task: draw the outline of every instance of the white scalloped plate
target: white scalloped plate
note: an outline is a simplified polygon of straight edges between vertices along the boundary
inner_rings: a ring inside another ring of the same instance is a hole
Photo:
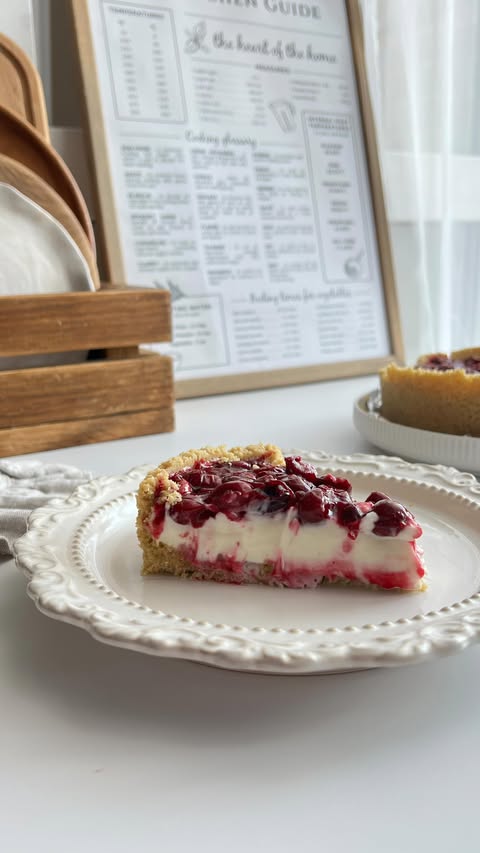
[[[388,592],[349,587],[321,587],[315,591],[278,589],[258,586],[233,586],[164,577],[141,577],[141,556],[135,533],[135,490],[150,465],[120,476],[100,478],[78,488],[69,499],[56,499],[31,514],[28,532],[16,543],[16,563],[29,577],[28,592],[42,613],[85,628],[98,640],[154,655],[187,659],[232,669],[277,674],[322,673],[415,663],[465,648],[480,637],[480,486],[473,476],[444,466],[414,465],[395,458],[368,455],[334,456],[295,450],[320,468],[349,475],[357,497],[365,497],[374,487],[409,505],[424,528],[423,544],[429,573],[429,589],[423,593]]]

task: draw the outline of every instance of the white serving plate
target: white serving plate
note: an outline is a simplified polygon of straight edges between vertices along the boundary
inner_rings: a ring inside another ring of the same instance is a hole
[[[354,424],[363,437],[381,449],[407,459],[422,461],[433,464],[450,465],[465,471],[480,473],[480,438],[440,433],[405,426],[389,421],[381,415],[380,391],[377,389],[359,398],[354,404],[353,417]]]
[[[0,224],[2,236],[0,247],[0,294],[9,295],[36,294],[91,290],[95,289],[87,263],[76,243],[61,223],[31,199],[10,185],[0,182]]]
[[[364,497],[375,488],[409,505],[425,530],[422,539],[428,571],[428,590],[420,594],[329,585],[315,590],[289,590],[256,586],[234,586],[157,576],[141,577],[141,555],[135,532],[135,492],[149,465],[117,477],[103,477],[78,488],[69,499],[56,499],[31,514],[28,531],[16,544],[16,561],[28,578],[28,592],[42,613],[84,628],[98,640],[153,655],[181,658],[237,670],[282,674],[323,673],[416,663],[464,649],[480,636],[480,486],[473,476],[440,466],[414,465],[397,458],[363,455],[333,456],[320,452],[295,451],[321,469],[348,475],[356,497]]]

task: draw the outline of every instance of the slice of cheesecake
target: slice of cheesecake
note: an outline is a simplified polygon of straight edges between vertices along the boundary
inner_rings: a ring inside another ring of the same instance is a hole
[[[420,356],[414,367],[402,367],[392,364],[381,370],[380,375],[382,402],[381,414],[389,421],[411,427],[442,433],[480,437],[480,347],[452,351],[451,355],[437,353]]]
[[[228,450],[224,447],[191,450],[162,464],[146,476],[138,489],[137,535],[143,552],[143,574],[158,573],[235,583],[259,583],[295,588],[313,588],[324,582],[341,581],[409,590],[423,590],[425,570],[417,540],[423,531],[410,512],[402,505],[380,492],[373,492],[363,501],[353,500],[349,480],[321,472],[298,456],[285,457],[274,445],[256,445]]]

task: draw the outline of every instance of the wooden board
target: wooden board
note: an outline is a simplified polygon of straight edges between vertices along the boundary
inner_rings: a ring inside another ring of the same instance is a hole
[[[15,113],[0,105],[0,153],[18,161],[37,174],[58,193],[77,218],[94,250],[95,244],[93,229],[89,213],[82,195],[72,174],[58,154],[54,150],[34,128],[20,119]]]
[[[0,104],[15,112],[19,118],[31,124],[46,141],[50,142],[50,137],[48,119],[42,83],[37,70],[28,57],[19,46],[2,33],[0,33]]]
[[[97,75],[95,69],[95,61],[86,0],[70,0],[72,10],[77,50],[81,68],[82,93],[85,103],[84,115],[88,125],[89,152],[92,170],[95,180],[93,181],[99,215],[96,224],[100,232],[100,238],[103,250],[102,255],[104,260],[106,277],[113,282],[126,282],[122,257],[122,249],[114,198],[113,179],[110,164],[101,108],[101,100]]]
[[[131,358],[92,361],[78,364],[7,371],[0,372],[0,429],[54,423],[60,420],[76,420],[102,417],[129,412],[160,408],[173,408],[173,379],[171,358],[157,354],[143,353]]]
[[[78,220],[71,209],[55,190],[34,172],[21,163],[0,153],[0,182],[7,183],[29,198],[45,210],[63,226],[75,243],[86,261],[94,284],[97,290],[100,286],[98,270],[94,253],[90,242]]]
[[[255,373],[241,373],[226,377],[214,377],[198,380],[192,379],[175,382],[175,395],[177,399],[204,396],[229,392],[238,392],[285,386],[295,384],[337,379],[351,377],[377,374],[381,368],[392,362],[391,356],[387,356],[381,359],[377,358],[329,364],[306,366],[273,371],[259,371]]]
[[[141,288],[118,288],[99,291],[29,296],[7,297],[0,298],[0,356],[26,355],[111,347],[125,347],[171,340],[170,296],[168,292]]]
[[[173,408],[159,408],[149,410],[77,420],[60,421],[55,423],[11,429],[0,429],[0,456],[10,456],[66,447],[120,439],[135,436],[169,432],[174,429],[174,415]]]

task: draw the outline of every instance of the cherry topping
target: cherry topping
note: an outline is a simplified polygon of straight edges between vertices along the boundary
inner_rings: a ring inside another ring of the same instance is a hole
[[[178,484],[179,490],[179,491],[182,495],[191,493],[192,492],[192,488],[191,484],[187,481],[182,479]]]
[[[428,359],[424,359],[416,366],[426,370],[443,372],[458,369],[463,369],[467,373],[480,373],[480,359],[474,356],[470,356],[464,359],[453,359],[442,353],[431,355]]]
[[[375,503],[373,511],[378,517],[373,529],[374,534],[381,536],[395,536],[409,524],[410,516],[406,509],[400,504],[394,501],[387,499],[383,499]]]
[[[312,482],[309,481],[298,475],[293,475],[293,474],[283,478],[283,482],[296,494],[297,494],[309,491],[314,487]]]
[[[331,507],[326,496],[325,490],[320,488],[316,488],[302,496],[298,503],[298,511],[299,519],[305,523],[314,523],[322,521],[328,518],[331,514]]]
[[[428,360],[424,360],[420,366],[422,369],[443,372],[453,370],[455,366],[454,362],[449,357],[444,354],[436,354],[431,356]]]
[[[151,520],[151,529],[154,536],[158,538],[163,530],[164,525],[165,513],[165,503],[164,502],[160,503],[155,503],[153,511],[153,517]]]
[[[183,473],[184,480],[190,484],[195,489],[202,490],[207,489],[209,490],[221,484],[221,477],[207,469],[201,468],[197,468]]]
[[[256,476],[254,471],[250,470],[236,470],[229,473],[224,481],[225,482],[234,481],[243,481],[248,483],[252,483],[256,480]]]
[[[404,507],[381,492],[373,491],[365,502],[353,501],[350,482],[345,478],[327,474],[319,475],[314,466],[297,457],[287,457],[285,467],[270,465],[264,458],[229,462],[199,460],[190,468],[175,472],[169,478],[177,484],[182,499],[168,509],[173,520],[179,524],[200,527],[210,518],[222,513],[231,521],[240,521],[247,512],[268,515],[285,512],[294,507],[291,519],[296,525],[318,523],[333,517],[339,525],[348,529],[348,535],[353,538],[358,532],[361,519],[372,510],[377,518],[372,532],[380,536],[395,536],[409,524],[412,528],[412,536],[421,534],[420,528],[414,524],[412,516]],[[154,524],[161,527],[164,521],[160,511],[155,513]],[[158,507],[164,506],[160,496],[161,488],[155,495]]]
[[[285,461],[286,463],[286,470],[287,474],[294,474],[299,476],[306,480],[316,484],[318,476],[317,470],[315,469],[313,465],[302,460],[300,456],[294,457],[286,457]]]
[[[350,482],[346,478],[336,477],[331,474],[328,474],[317,477],[316,484],[321,485],[327,486],[335,490],[341,490],[350,493],[352,489]]]
[[[170,515],[176,523],[183,525],[189,524],[196,528],[201,527],[207,519],[216,515],[201,499],[194,496],[187,496],[170,508]]]
[[[366,499],[366,501],[375,504],[380,501],[385,500],[390,500],[388,496],[385,494],[381,492],[377,491],[373,491]]]
[[[476,358],[472,356],[465,359],[464,362],[464,366],[467,373],[480,373],[480,358]]]
[[[284,482],[278,479],[271,479],[263,482],[262,487],[262,492],[266,495],[268,499],[262,509],[264,512],[271,513],[286,509],[295,502],[295,495],[292,489]]]
[[[263,466],[258,468],[255,472],[255,479],[258,481],[268,480],[274,477],[278,478],[284,476],[286,472],[284,467],[277,466],[267,466]]]
[[[334,488],[336,489],[329,489],[331,496],[331,500],[334,502],[352,502],[351,494],[347,491],[340,489]]]
[[[220,484],[211,492],[209,498],[211,503],[215,505],[219,511],[235,510],[245,505],[249,500],[252,489],[250,484],[242,480],[230,480]]]
[[[346,526],[356,525],[363,517],[363,514],[361,510],[357,505],[350,501],[338,501],[336,504],[336,514],[337,520],[341,525]]]
[[[181,494],[187,494],[192,492],[192,487],[188,481],[184,478],[182,472],[175,472],[174,474],[170,475],[170,479],[176,483]]]

